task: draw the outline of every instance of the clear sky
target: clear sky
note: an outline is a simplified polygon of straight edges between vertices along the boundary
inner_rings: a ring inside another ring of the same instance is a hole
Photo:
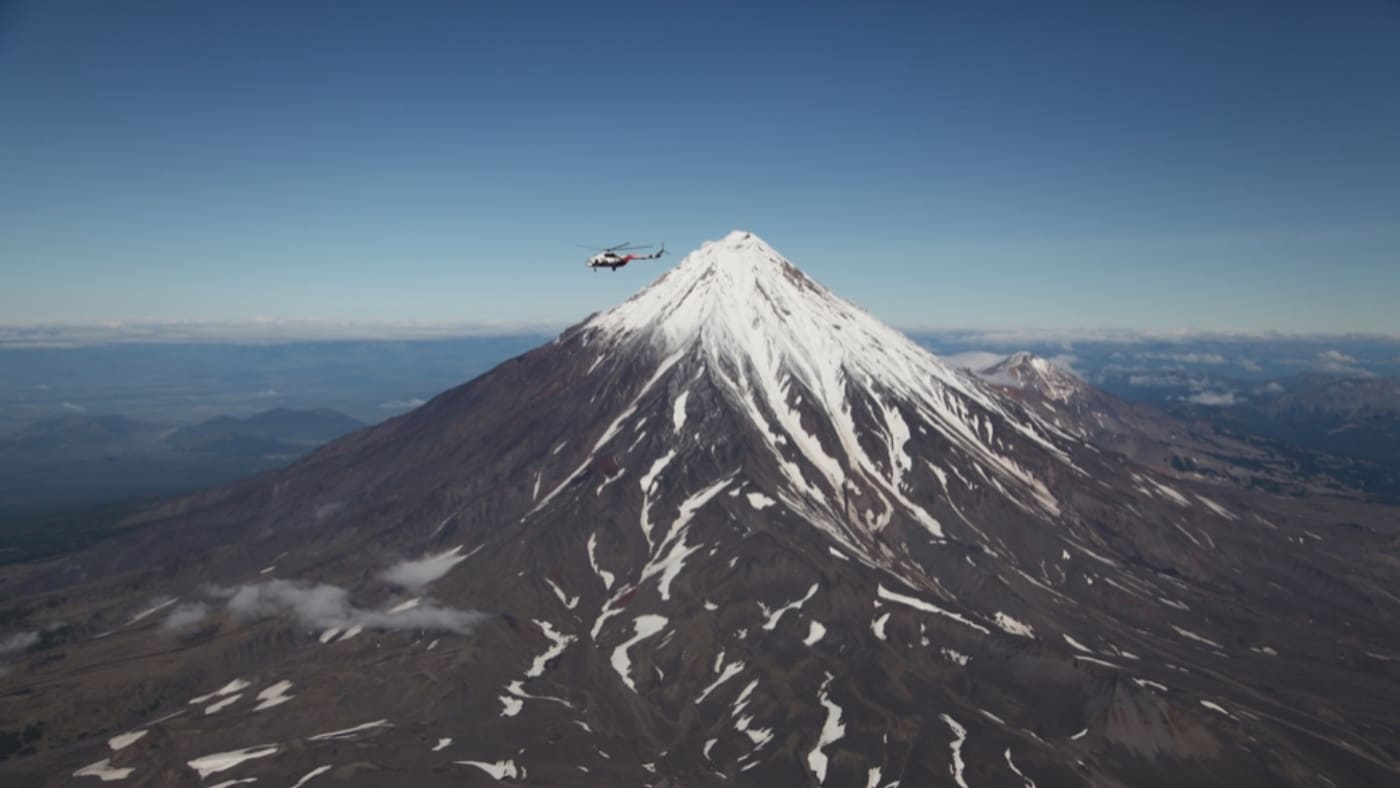
[[[569,322],[623,299],[662,270],[656,262],[592,274],[575,244],[664,241],[679,253],[736,228],[754,230],[815,277],[889,322],[906,327],[1035,327],[1400,332],[1400,2],[1393,0],[1060,3],[932,0],[917,2],[390,2],[15,0],[0,3],[0,322],[284,319]]]

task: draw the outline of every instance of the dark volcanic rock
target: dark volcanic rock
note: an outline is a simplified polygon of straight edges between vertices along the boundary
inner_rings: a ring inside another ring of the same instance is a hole
[[[128,770],[129,785],[185,785],[242,779],[291,784],[308,775],[326,785],[522,783],[542,785],[1115,786],[1383,785],[1398,779],[1396,512],[1343,499],[1282,499],[1133,460],[1093,444],[1081,413],[1048,412],[1018,393],[954,371],[807,278],[759,240],[739,232],[703,248],[632,300],[400,418],[333,442],[291,468],[150,510],[125,537],[51,565],[9,569],[0,579],[5,635],[66,625],[64,640],[1,655],[0,731],[43,730],[0,768],[2,780],[66,785],[80,769]]]

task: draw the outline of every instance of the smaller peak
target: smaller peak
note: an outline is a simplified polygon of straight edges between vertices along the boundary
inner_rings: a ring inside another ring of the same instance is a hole
[[[1072,371],[1067,369],[1053,361],[1039,356],[1029,351],[1019,351],[1009,355],[1002,360],[987,367],[987,371],[1031,370],[1044,375],[1073,375]]]
[[[1052,399],[1067,402],[1082,384],[1073,371],[1026,351],[1019,351],[976,373],[982,379],[994,384],[1016,389],[1033,388]]]
[[[1028,351],[1019,351],[1009,355],[1002,359],[986,366],[981,372],[988,373],[1039,371],[1042,367],[1047,367],[1049,363]]]

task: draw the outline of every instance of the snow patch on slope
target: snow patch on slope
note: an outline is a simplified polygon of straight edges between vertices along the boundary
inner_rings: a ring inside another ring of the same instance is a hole
[[[994,614],[994,623],[1005,632],[1014,635],[1034,639],[1034,635],[1032,627],[1017,620],[1009,615],[999,611]]]
[[[315,768],[301,777],[291,788],[300,788],[316,777],[328,771],[332,768],[330,765],[323,765]]]
[[[212,774],[232,768],[245,761],[269,756],[277,753],[279,749],[277,744],[250,747],[208,755],[188,761],[187,765],[198,773],[201,779],[205,778]]]
[[[122,768],[112,767],[109,759],[105,758],[81,768],[73,773],[74,777],[90,776],[99,778],[103,782],[117,781],[125,779],[136,770],[130,767]]]
[[[517,768],[513,760],[490,762],[465,760],[453,762],[457,764],[472,766],[479,769],[498,781],[508,778],[516,779],[522,776],[523,770]]]
[[[577,638],[573,635],[565,634],[555,629],[550,622],[535,619],[534,622],[551,642],[551,646],[543,653],[536,657],[531,667],[525,674],[526,678],[536,678],[543,674],[549,662],[559,656]]]
[[[887,590],[883,585],[877,587],[877,596],[881,599],[895,602],[909,607],[949,618],[984,634],[990,634],[990,630],[986,627],[976,623],[959,614],[948,611],[914,597]]]
[[[846,732],[841,720],[843,710],[829,698],[828,689],[833,677],[829,672],[820,689],[818,700],[826,710],[827,714],[816,746],[808,753],[807,760],[809,766],[816,778],[819,785],[823,784],[827,775],[828,757],[822,750],[842,738]]]
[[[597,537],[597,532],[591,533],[587,544],[587,548],[590,565],[602,581],[606,590],[611,590],[616,578],[613,573],[602,569],[599,564],[596,557]]]
[[[134,743],[144,737],[149,731],[145,729],[142,729],[111,737],[108,741],[109,748],[113,751],[118,751]]]
[[[772,631],[777,627],[778,623],[786,612],[800,610],[802,606],[814,596],[819,588],[819,584],[813,583],[803,597],[779,608],[770,610],[764,603],[760,602],[758,604],[766,619],[761,628],[766,631]]]
[[[967,730],[946,713],[939,716],[953,733],[955,738],[950,745],[952,753],[952,760],[950,771],[956,783],[962,788],[969,788],[964,778],[965,764],[962,757],[961,749],[966,739]]]
[[[610,661],[612,666],[629,689],[636,693],[635,684],[631,676],[631,661],[629,651],[633,645],[660,632],[668,624],[668,619],[659,615],[649,614],[636,617],[634,621],[634,636],[613,650]]]

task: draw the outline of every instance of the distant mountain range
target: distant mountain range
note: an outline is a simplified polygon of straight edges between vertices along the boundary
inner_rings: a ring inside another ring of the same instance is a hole
[[[1188,402],[1175,404],[1173,410],[1210,419],[1219,424],[1279,441],[1342,455],[1390,463],[1400,464],[1400,380],[1340,377],[1335,375],[1307,374],[1255,387],[1251,395],[1221,406],[1213,407]]]
[[[1301,496],[1319,493],[1363,496],[1382,501],[1400,502],[1400,449],[1394,442],[1400,423],[1400,396],[1395,381],[1338,379],[1300,375],[1292,389],[1272,382],[1270,399],[1240,400],[1229,406],[1206,405],[1169,399],[1160,403],[1127,401],[1087,383],[1069,370],[1024,351],[975,372],[984,380],[1007,388],[1051,420],[1074,419],[1081,427],[1081,437],[1164,472],[1187,472],[1200,477],[1272,492]]]
[[[361,422],[330,409],[301,410],[275,409],[243,418],[220,416],[190,425],[173,428],[115,414],[68,414],[38,420],[0,438],[0,528],[0,546],[16,538],[32,546],[33,540],[7,529],[16,524],[83,507],[176,494],[229,481],[284,465],[319,445],[364,426]],[[14,557],[0,552],[0,561]]]
[[[328,409],[305,410],[275,409],[244,418],[219,416],[198,424],[177,429],[162,439],[166,444],[190,451],[216,450],[238,439],[253,439],[265,442],[270,451],[284,453],[290,450],[298,453],[360,428],[364,424],[341,413]]]
[[[1034,358],[1036,364],[1057,369],[1070,379],[1092,384],[1099,396],[1110,394],[1118,404],[1098,403],[1109,410],[1145,405],[1244,443],[1275,443],[1271,451],[1295,454],[1300,468],[1327,468],[1369,493],[1393,499],[1400,495],[1400,379],[1397,367],[1373,346],[1369,356],[1356,349],[1353,355],[1335,350],[1317,350],[1317,341],[1267,345],[1259,342],[1245,348],[1273,354],[1263,364],[1242,356],[1238,341],[1228,351],[1219,344],[1188,344],[1169,353],[1161,347],[1093,342],[1051,347],[1029,342],[1037,354],[1054,353],[1053,360],[1021,352],[1007,355],[999,343],[976,351],[925,337],[924,345],[959,351],[945,356],[950,363],[982,374],[993,382],[1010,373],[992,371],[1002,365],[1027,367],[1025,359]]]

